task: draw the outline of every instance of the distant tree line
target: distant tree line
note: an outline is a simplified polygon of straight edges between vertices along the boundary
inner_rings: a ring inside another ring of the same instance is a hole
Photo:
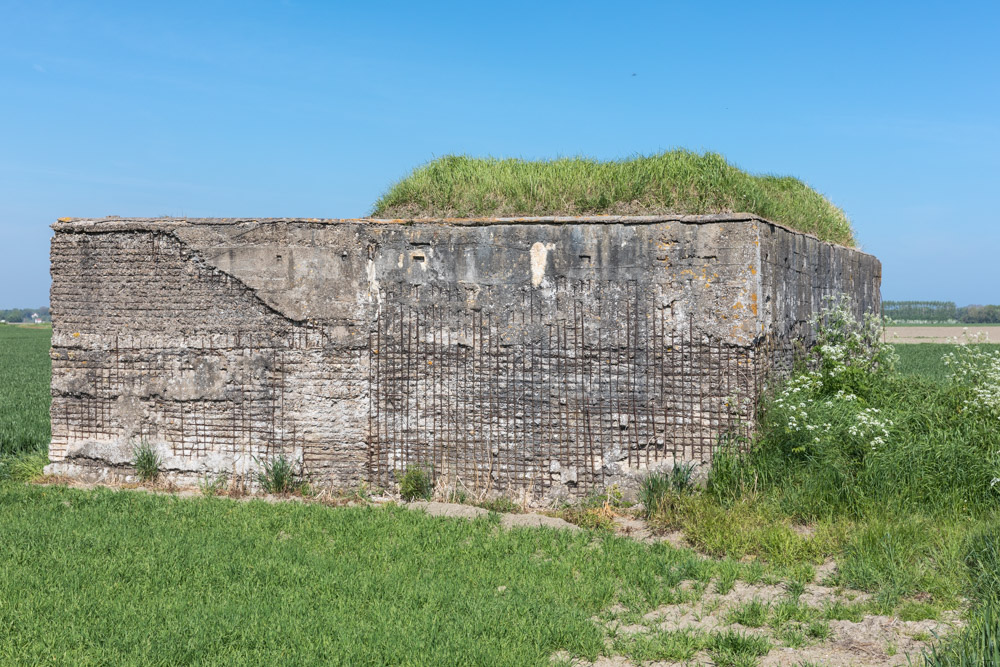
[[[42,321],[51,321],[50,311],[49,307],[41,307],[37,308],[29,308],[23,309],[19,308],[0,310],[0,320],[11,323],[32,322],[31,316],[36,313]]]
[[[955,321],[957,317],[957,310],[955,302],[937,301],[882,301],[882,311],[884,316],[899,321],[913,321],[942,322]]]
[[[882,301],[882,312],[884,316],[896,321],[911,322],[959,322],[973,324],[1000,324],[1000,305],[971,305],[959,307],[953,302],[947,301]]]
[[[958,321],[965,323],[972,323],[995,324],[1000,323],[1000,305],[969,305],[958,309]]]

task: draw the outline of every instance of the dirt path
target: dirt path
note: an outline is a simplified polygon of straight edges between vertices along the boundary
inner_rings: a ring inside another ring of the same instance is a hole
[[[402,505],[409,509],[423,511],[432,516],[439,516],[472,519],[488,515],[489,511],[483,508],[469,505],[449,503],[416,501]],[[543,527],[572,530],[580,530],[579,527],[562,519],[541,514],[528,512],[516,514],[512,513],[501,514],[501,525],[505,527]]]

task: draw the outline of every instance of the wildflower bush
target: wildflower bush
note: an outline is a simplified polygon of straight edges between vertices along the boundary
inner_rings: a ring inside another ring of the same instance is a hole
[[[776,395],[768,415],[768,425],[774,435],[781,434],[782,449],[789,455],[799,458],[818,455],[828,448],[846,448],[852,458],[859,458],[865,450],[875,450],[886,445],[895,422],[869,403],[882,380],[893,372],[897,358],[892,346],[882,342],[880,321],[871,313],[859,321],[853,317],[849,298],[828,299],[827,307],[811,321],[816,331],[816,342],[800,365],[807,367],[788,380]]]
[[[958,596],[976,597],[961,545],[969,534],[1000,520],[1000,350],[982,345],[957,345],[944,359],[950,374],[933,378],[900,372],[894,347],[883,343],[877,318],[853,318],[849,301],[835,298],[816,319],[816,343],[797,364],[790,377],[780,380],[758,415],[759,429],[747,451],[721,450],[715,455],[704,498],[680,508],[681,513],[695,507],[698,517],[669,516],[673,525],[696,527],[690,532],[699,548],[718,546],[698,543],[708,524],[753,526],[747,517],[761,517],[759,534],[749,535],[737,546],[762,558],[790,557],[781,550],[837,559],[839,583],[878,593],[885,605],[919,593],[957,604]],[[772,539],[781,549],[752,546],[766,541],[765,525],[781,524],[813,523],[816,537],[804,545],[782,529]]]
[[[1000,353],[958,345],[947,360],[953,372],[943,384],[896,372],[897,357],[893,346],[882,342],[877,317],[853,318],[849,300],[836,298],[815,318],[816,342],[791,377],[781,384],[760,415],[760,432],[750,453],[733,466],[728,460],[714,466],[710,486],[720,498],[742,497],[749,487],[765,490],[791,515],[804,521],[844,513],[859,517],[873,508],[921,508],[934,512],[948,505],[969,512],[995,510],[1000,496],[1000,398]]]
[[[948,379],[953,386],[967,394],[963,401],[964,407],[971,411],[977,412],[1000,420],[1000,350],[991,350],[967,340],[964,344],[956,344],[955,350],[945,355],[943,361],[949,369]]]

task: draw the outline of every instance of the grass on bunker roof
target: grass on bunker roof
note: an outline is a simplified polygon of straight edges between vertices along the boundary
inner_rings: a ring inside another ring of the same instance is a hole
[[[446,156],[422,166],[393,186],[374,204],[373,217],[405,218],[625,214],[671,214],[750,213],[842,245],[855,246],[850,221],[842,210],[797,178],[750,174],[732,165],[719,154],[675,150],[653,155],[613,161],[572,158],[543,161]]]

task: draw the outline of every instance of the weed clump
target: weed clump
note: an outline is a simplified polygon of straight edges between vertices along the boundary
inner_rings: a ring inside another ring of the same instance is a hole
[[[755,664],[757,658],[768,654],[772,647],[771,643],[765,636],[746,634],[731,630],[713,634],[708,642],[708,649],[717,667],[736,667]]]
[[[429,471],[421,467],[412,467],[407,469],[400,479],[399,486],[400,494],[403,499],[407,501],[411,501],[417,499],[429,500],[433,491],[432,475]]]
[[[44,451],[10,456],[0,457],[0,481],[31,482],[42,476],[44,467],[48,462],[48,456]]]
[[[767,622],[770,611],[770,605],[759,599],[755,598],[738,606],[730,611],[727,615],[727,621],[731,623],[738,623],[746,627],[753,628],[758,628],[763,626]]]
[[[563,520],[589,530],[610,531],[614,529],[616,517],[631,504],[625,501],[624,495],[616,483],[601,492],[591,493],[578,504],[564,507],[556,513]]]
[[[133,465],[137,475],[142,482],[146,483],[154,481],[159,477],[161,462],[161,458],[157,451],[153,448],[147,440],[143,439],[140,443],[133,448]]]
[[[969,591],[971,597],[985,601],[1000,600],[1000,524],[993,524],[978,531],[968,538],[966,545],[965,564],[969,572],[970,586]]]
[[[296,472],[293,461],[283,454],[275,458],[263,461],[258,476],[258,482],[260,486],[266,493],[277,494],[289,494],[305,490],[306,484]]]
[[[229,480],[225,474],[220,474],[215,476],[210,475],[206,475],[198,481],[198,486],[203,495],[211,497],[219,495],[224,491]]]
[[[514,500],[506,496],[497,496],[497,497],[485,499],[474,503],[478,507],[494,512],[503,513],[520,513],[523,509]]]
[[[694,465],[686,462],[678,462],[667,472],[652,472],[645,476],[640,482],[639,498],[644,506],[647,517],[657,513],[674,496],[690,493],[694,488],[693,478]]]
[[[924,667],[983,667],[987,665],[1000,665],[1000,601],[994,600],[982,606],[973,616],[969,626],[940,645],[932,646],[931,651],[924,656]]]

